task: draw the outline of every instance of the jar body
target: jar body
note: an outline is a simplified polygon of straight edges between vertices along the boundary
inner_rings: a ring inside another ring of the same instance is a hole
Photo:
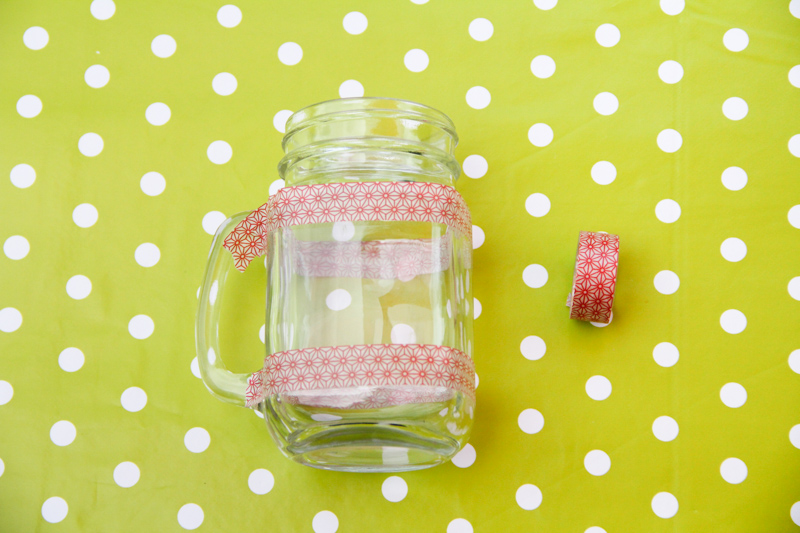
[[[317,215],[304,222],[280,227],[267,234],[266,350],[273,380],[285,380],[280,392],[267,395],[257,407],[264,415],[268,429],[283,453],[299,463],[320,468],[353,471],[402,471],[430,467],[450,459],[467,442],[474,417],[474,393],[431,378],[441,371],[441,358],[472,357],[471,236],[444,222],[417,217],[412,220],[352,220]],[[456,136],[423,106],[402,110],[403,102],[385,99],[352,99],[317,104],[287,123],[287,155],[280,167],[287,187],[322,185],[351,195],[346,208],[358,210],[358,206],[379,208],[380,198],[362,193],[376,183],[395,194],[392,205],[414,205],[413,193],[423,185],[453,186],[458,172],[452,153]],[[332,204],[321,201],[308,209],[325,209]]]

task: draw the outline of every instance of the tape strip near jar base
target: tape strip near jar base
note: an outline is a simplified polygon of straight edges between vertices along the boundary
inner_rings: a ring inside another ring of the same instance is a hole
[[[610,322],[616,284],[619,253],[619,236],[602,232],[591,232],[581,231],[580,233],[572,289],[567,300],[567,305],[570,309],[570,318],[580,320],[606,324]]]
[[[371,344],[367,345],[333,346],[290,350],[267,355],[263,369],[251,375],[246,388],[246,407],[253,407],[268,397],[275,394],[302,391],[316,391],[321,395],[328,391],[368,386],[377,387],[379,393],[372,403],[383,406],[429,401],[436,388],[462,392],[471,397],[475,395],[475,370],[473,361],[467,354],[451,347],[422,344]]]

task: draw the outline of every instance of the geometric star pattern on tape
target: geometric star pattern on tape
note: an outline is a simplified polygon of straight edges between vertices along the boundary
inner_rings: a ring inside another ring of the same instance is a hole
[[[572,290],[566,304],[571,307],[570,318],[579,320],[595,322],[606,324],[610,322],[616,282],[619,253],[619,235],[581,231],[580,234]]]

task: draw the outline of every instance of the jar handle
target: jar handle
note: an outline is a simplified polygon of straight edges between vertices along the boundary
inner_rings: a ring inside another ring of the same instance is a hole
[[[237,374],[226,369],[220,353],[218,328],[224,286],[228,275],[234,266],[233,256],[221,247],[225,239],[233,230],[238,223],[248,216],[250,212],[243,212],[226,219],[217,229],[212,243],[199,300],[199,305],[196,317],[196,350],[202,381],[213,395],[223,401],[245,407],[247,382],[251,374],[243,373]]]

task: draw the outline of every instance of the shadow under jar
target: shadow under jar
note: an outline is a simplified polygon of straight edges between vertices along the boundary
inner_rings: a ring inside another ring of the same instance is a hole
[[[474,416],[474,384],[471,271],[472,244],[469,211],[454,186],[460,171],[453,154],[458,139],[452,121],[439,111],[417,103],[387,98],[350,98],[314,104],[295,113],[287,122],[279,171],[286,184],[258,212],[242,213],[224,222],[217,231],[208,264],[197,321],[197,346],[202,378],[212,393],[223,400],[261,410],[274,440],[286,456],[302,464],[325,469],[365,472],[395,472],[426,468],[449,460],[468,440]],[[222,286],[232,266],[242,269],[241,257],[266,253],[266,356],[263,369],[250,375],[229,373],[220,359],[217,326]]]

